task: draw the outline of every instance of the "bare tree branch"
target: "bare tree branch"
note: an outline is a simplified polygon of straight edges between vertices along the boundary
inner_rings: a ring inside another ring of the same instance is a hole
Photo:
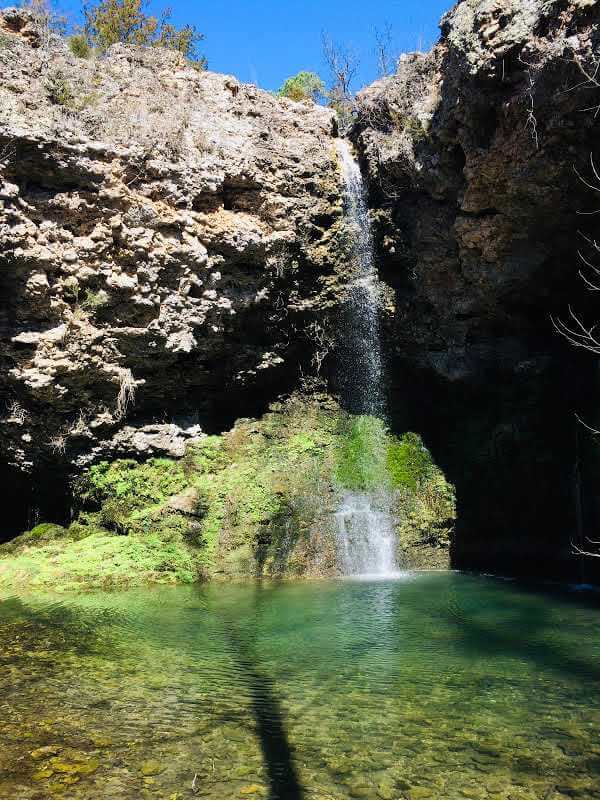
[[[392,44],[393,42],[392,27],[390,23],[386,21],[381,29],[374,27],[375,46],[374,50],[377,60],[379,77],[386,77],[394,72],[394,68],[396,59],[391,55]]]
[[[322,32],[322,45],[323,55],[330,74],[332,85],[332,91],[340,94],[345,99],[350,99],[351,95],[351,86],[359,66],[359,60],[354,50],[348,46],[336,43],[332,40],[326,32]]]

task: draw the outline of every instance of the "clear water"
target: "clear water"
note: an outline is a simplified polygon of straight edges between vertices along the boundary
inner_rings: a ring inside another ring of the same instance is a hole
[[[147,590],[64,599],[7,599],[0,603],[2,666],[0,673],[0,798],[264,798],[269,796],[319,798],[361,797],[374,798],[587,798],[600,796],[600,609],[579,593],[552,594],[493,579],[434,572],[391,581],[335,581],[273,585],[216,585]]]

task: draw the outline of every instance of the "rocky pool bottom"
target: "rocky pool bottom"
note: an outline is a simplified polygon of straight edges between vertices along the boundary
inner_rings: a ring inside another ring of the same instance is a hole
[[[8,597],[0,602],[1,671],[0,676],[0,798],[252,798],[283,797],[330,798],[587,798],[600,796],[600,603],[583,593],[529,589],[511,582],[450,572],[408,574],[386,581],[332,580],[279,584],[193,585],[63,597],[37,596]]]

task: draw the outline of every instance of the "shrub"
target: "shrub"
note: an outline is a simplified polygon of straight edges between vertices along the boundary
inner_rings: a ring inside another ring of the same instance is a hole
[[[94,291],[88,288],[85,291],[81,306],[87,311],[92,312],[106,305],[109,299],[105,290]]]
[[[74,35],[69,38],[69,50],[77,57],[87,59],[91,54],[92,50],[85,36],[81,34]]]
[[[58,71],[48,76],[45,83],[45,87],[49,98],[52,103],[63,106],[69,106],[73,103],[74,97],[72,89],[68,81],[62,72]]]
[[[204,37],[192,25],[186,25],[182,28],[178,28],[171,23],[171,9],[165,9],[159,18],[147,14],[148,0],[92,0],[84,7],[85,21],[85,31],[88,41],[102,51],[114,44],[121,43],[144,46],[159,46],[178,51],[205,68],[206,62],[204,58],[198,56],[197,49],[198,44]]]
[[[311,100],[316,103],[325,94],[325,85],[319,76],[315,72],[301,71],[298,74],[287,79],[278,91],[278,95],[296,101]]]

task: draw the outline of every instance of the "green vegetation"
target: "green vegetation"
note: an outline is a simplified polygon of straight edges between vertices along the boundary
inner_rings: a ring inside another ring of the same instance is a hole
[[[116,588],[148,583],[191,582],[196,576],[194,561],[189,551],[176,541],[167,541],[159,534],[149,534],[146,538],[124,537],[75,525],[77,532],[87,531],[87,536],[76,539],[69,535],[70,528],[64,537],[38,547],[22,547],[14,558],[0,559],[0,586],[31,590],[45,588],[58,592],[93,587]]]
[[[392,438],[387,449],[387,468],[393,487],[415,490],[434,474],[439,471],[433,462],[430,454],[423,444],[419,436],[410,432],[399,438]]]
[[[358,491],[367,491],[389,484],[389,478],[386,469],[386,451],[388,434],[382,421],[374,416],[359,416],[345,420],[341,433],[338,460],[335,472],[335,478],[339,485],[346,489]]]
[[[399,516],[398,533],[400,548],[406,551],[412,548],[421,548],[426,545],[436,548],[448,548],[451,542],[456,514],[456,502],[454,488],[445,478],[442,472],[435,465],[426,478],[421,481],[417,491],[400,490],[398,502],[401,512]]]
[[[104,289],[96,291],[86,288],[84,294],[81,304],[83,309],[89,312],[93,312],[104,306],[108,303],[108,295]]]
[[[45,88],[51,102],[57,105],[66,106],[70,106],[74,100],[74,95],[70,84],[65,75],[61,71],[56,71],[48,76],[45,82]]]
[[[400,548],[406,559],[417,566],[431,565],[432,557],[430,550],[423,556],[423,548],[447,549],[450,543],[456,513],[454,488],[447,481],[443,473],[435,464],[429,452],[417,434],[409,432],[399,437],[390,434],[381,420],[370,415],[344,418],[339,438],[337,462],[333,477],[337,484],[347,490],[367,492],[382,488],[391,493],[394,499]],[[435,566],[442,566],[444,562],[435,554],[433,561]]]
[[[199,42],[205,37],[189,24],[179,29],[171,23],[171,9],[165,9],[159,17],[147,13],[148,0],[98,0],[84,5],[85,25],[85,34],[88,44],[97,48],[101,53],[113,44],[122,43],[143,46],[158,46],[178,51],[191,60],[205,68],[206,60],[198,55],[197,49]]]
[[[316,102],[325,95],[325,84],[315,72],[301,71],[296,75],[291,77],[286,80],[278,91],[278,95],[296,101],[313,100],[311,101]]]
[[[150,583],[188,582],[207,577],[265,575],[330,575],[336,571],[336,538],[334,514],[344,491],[387,490],[398,521],[399,538],[404,550],[425,553],[425,549],[447,550],[454,518],[454,492],[416,434],[393,437],[377,417],[352,417],[326,396],[296,397],[275,405],[259,420],[239,420],[230,432],[197,440],[180,460],[153,458],[142,464],[130,459],[102,462],[88,470],[74,486],[79,513],[68,528],[45,522],[0,548],[0,588],[73,590],[89,587],[119,587]]]
[[[77,57],[86,59],[90,57],[92,50],[85,36],[81,34],[70,36],[69,41],[69,50]]]

